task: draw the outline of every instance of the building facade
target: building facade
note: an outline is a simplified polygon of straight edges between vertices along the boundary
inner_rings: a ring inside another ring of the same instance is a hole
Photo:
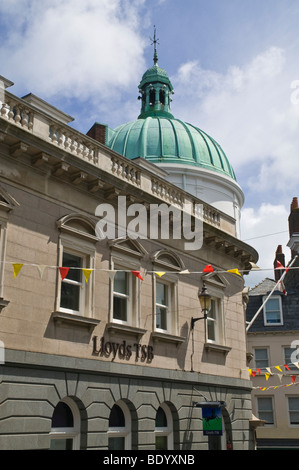
[[[278,246],[274,262],[274,279],[267,278],[249,292],[249,300],[247,310],[247,319],[250,323],[258,311],[260,312],[248,330],[248,351],[251,357],[250,367],[252,371],[253,393],[253,410],[255,415],[265,422],[264,426],[257,429],[257,449],[299,449],[298,433],[299,425],[298,415],[299,411],[298,371],[299,322],[298,318],[299,298],[298,250],[299,218],[298,199],[293,197],[289,219],[289,224],[291,259],[287,265],[291,267],[287,272],[279,267],[286,267],[285,256],[282,250],[282,246]],[[284,276],[281,284],[280,279]]]
[[[251,424],[251,383],[246,370],[246,342],[243,293],[243,277],[257,259],[256,251],[238,238],[238,213],[241,202],[235,198],[242,193],[225,158],[213,148],[208,170],[198,159],[194,168],[205,178],[223,178],[223,185],[231,182],[229,209],[225,212],[209,202],[210,187],[202,199],[168,180],[165,168],[150,160],[147,153],[127,156],[112,144],[117,133],[96,123],[86,136],[70,126],[71,117],[32,94],[19,98],[9,92],[10,81],[1,77],[3,88],[0,123],[0,247],[1,251],[0,292],[0,334],[2,358],[0,368],[0,448],[18,450],[29,449],[160,450],[251,449],[254,445]],[[148,94],[142,98],[142,112],[155,113],[143,118],[168,127],[168,135],[176,125],[168,114],[169,84],[166,73],[161,91],[161,70],[155,69],[157,81],[146,82],[142,91],[149,93],[156,88],[155,103]],[[222,434],[204,433],[202,411],[197,402],[217,402],[221,408]],[[179,216],[187,212],[191,224],[185,238],[161,236],[166,223],[173,229]],[[202,317],[198,297],[204,283],[211,297],[211,308],[206,318],[196,322],[191,330],[191,317]],[[149,211],[162,205],[177,210],[167,218],[158,217],[158,236],[149,236],[154,225]],[[141,213],[141,205],[145,210],[146,224],[142,218],[143,236],[136,237],[124,230],[130,226],[136,232],[141,219],[136,220],[136,206]],[[192,236],[202,235],[202,245],[186,249],[186,242],[190,242]],[[215,144],[212,139],[200,153],[205,160]],[[154,144],[155,131],[142,145]],[[178,146],[179,132],[172,134]],[[101,222],[109,211],[111,218]],[[194,149],[196,138],[189,140]]]

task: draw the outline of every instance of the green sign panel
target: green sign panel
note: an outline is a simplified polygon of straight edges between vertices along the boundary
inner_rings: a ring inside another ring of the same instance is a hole
[[[222,416],[221,407],[203,407],[202,409],[203,427],[203,434],[206,435],[222,435]]]

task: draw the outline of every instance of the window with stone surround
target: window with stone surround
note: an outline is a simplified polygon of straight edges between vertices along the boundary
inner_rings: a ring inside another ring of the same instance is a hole
[[[60,312],[69,315],[93,318],[93,304],[94,290],[95,272],[92,270],[87,283],[84,276],[82,269],[89,269],[93,270],[95,261],[95,244],[98,240],[95,235],[94,224],[86,217],[79,215],[73,214],[60,219],[57,223],[60,233],[58,251],[59,267],[69,268],[66,276],[62,277],[57,272],[58,292],[56,303],[56,312]]]
[[[20,205],[3,187],[0,187],[0,311],[8,305],[9,301],[4,299],[4,278],[5,258],[6,254],[7,234],[7,228],[9,220],[10,213]]]

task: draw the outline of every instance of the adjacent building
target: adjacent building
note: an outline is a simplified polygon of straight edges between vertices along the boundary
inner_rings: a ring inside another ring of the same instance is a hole
[[[227,157],[216,141],[199,129],[174,118],[170,110],[171,83],[166,72],[158,66],[155,52],[154,64],[144,75],[140,83],[141,113],[137,120],[113,130],[96,122],[86,135],[71,127],[71,117],[32,94],[20,98],[9,92],[12,82],[1,76],[3,90],[0,117],[0,332],[2,358],[0,368],[0,449],[106,449],[159,450],[250,449],[254,447],[254,435],[252,431],[251,384],[246,368],[245,306],[243,296],[244,277],[258,259],[255,250],[239,239],[239,217],[244,198]],[[223,431],[204,430],[203,407],[216,404]],[[206,288],[211,300],[211,310],[202,312],[198,296]],[[191,318],[197,320],[191,330]]]
[[[252,371],[253,393],[253,410],[255,415],[264,421],[264,426],[257,429],[257,449],[299,449],[298,433],[299,425],[299,392],[298,387],[299,361],[299,269],[298,249],[299,235],[299,216],[298,199],[294,197],[290,207],[289,224],[290,241],[288,245],[291,251],[291,258],[287,265],[281,244],[277,249],[274,262],[274,278],[267,278],[249,292],[249,300],[247,310],[247,321],[251,322],[257,312],[260,312],[248,330],[248,351],[251,358],[249,366]],[[287,272],[280,267],[290,266]]]

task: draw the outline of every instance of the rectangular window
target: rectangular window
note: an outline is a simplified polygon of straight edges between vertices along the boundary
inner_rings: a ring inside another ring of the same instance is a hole
[[[159,329],[167,331],[170,327],[170,322],[169,315],[170,311],[169,290],[170,287],[166,284],[161,282],[156,282],[156,329]]]
[[[131,295],[132,297],[131,287],[132,283],[131,274],[124,271],[117,271],[114,278],[113,287],[113,320],[124,322],[129,322],[131,315]]]
[[[269,366],[268,349],[266,348],[258,348],[254,350],[255,360],[255,367],[260,369],[263,370],[267,367]]]
[[[298,369],[295,364],[292,363],[292,355],[295,351],[296,353],[296,348],[285,347],[284,350],[284,364],[288,365],[289,369],[298,371]],[[297,362],[297,354],[295,354],[295,358],[294,362]]]
[[[299,397],[288,397],[289,414],[290,424],[295,425],[299,425]]]
[[[278,325],[283,325],[281,300],[280,296],[275,296],[270,298],[267,302],[264,307],[264,322],[265,326]]]
[[[79,313],[83,314],[84,296],[84,286],[82,276],[82,269],[84,262],[83,258],[79,256],[64,251],[63,253],[62,266],[70,268],[67,275],[61,282],[60,306],[60,310],[71,313]]]
[[[211,299],[211,306],[209,312],[208,310],[207,319],[207,340],[211,342],[217,342],[218,340],[218,332],[217,330],[219,325],[218,324],[218,304],[216,300],[215,299]]]
[[[273,425],[274,423],[273,402],[272,397],[259,397],[257,398],[258,408],[258,414],[260,419],[266,421],[266,425]]]

